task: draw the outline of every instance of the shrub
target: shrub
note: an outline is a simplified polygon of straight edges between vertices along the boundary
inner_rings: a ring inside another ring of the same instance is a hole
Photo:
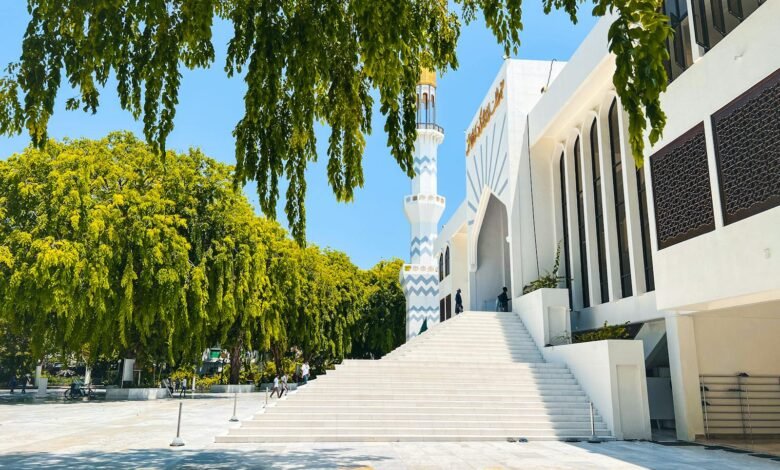
[[[560,244],[559,242],[556,252],[554,264],[552,270],[547,272],[539,278],[524,286],[523,290],[523,294],[527,294],[539,289],[546,288],[557,288],[561,281],[565,279],[563,276],[559,276],[558,272],[560,265]]]
[[[603,327],[580,333],[575,333],[573,337],[573,343],[579,343],[615,339],[629,339],[631,336],[627,327],[629,322],[619,325],[608,325],[605,320]]]

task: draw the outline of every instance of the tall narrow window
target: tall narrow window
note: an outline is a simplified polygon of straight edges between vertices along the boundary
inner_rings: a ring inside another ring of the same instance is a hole
[[[594,119],[590,129],[590,147],[595,213],[599,275],[601,302],[608,302],[609,300],[605,242],[604,221],[604,214],[602,202],[600,171],[601,168],[598,141],[598,132],[596,119]]]
[[[587,248],[585,230],[586,226],[584,208],[584,194],[581,179],[582,171],[582,167],[580,147],[580,138],[575,139],[574,149],[575,183],[577,198],[577,209],[580,261],[580,269],[582,292],[582,300],[583,308],[590,307],[588,270],[587,265]]]
[[[444,265],[445,271],[445,277],[450,275],[450,251],[448,246],[445,251]]]
[[[443,255],[440,254],[438,262],[439,272],[439,281],[442,281],[444,277]]]
[[[564,257],[563,262],[563,273],[565,280],[565,285],[568,291],[569,302],[569,306],[571,309],[572,301],[571,278],[569,265],[570,259],[569,241],[568,230],[568,225],[566,180],[564,154],[562,151],[559,159],[560,179],[561,208],[562,212],[562,222],[563,244]]]
[[[643,256],[646,291],[649,292],[655,290],[654,279],[653,263],[649,227],[648,211],[647,204],[646,187],[644,173],[642,169],[637,169],[636,173],[640,215]]]
[[[623,181],[622,157],[619,132],[617,100],[612,103],[609,113],[609,120],[610,148],[612,168],[614,195],[614,206],[616,219],[620,278],[622,297],[632,296],[632,282],[630,270],[630,260],[628,248],[627,223]]]

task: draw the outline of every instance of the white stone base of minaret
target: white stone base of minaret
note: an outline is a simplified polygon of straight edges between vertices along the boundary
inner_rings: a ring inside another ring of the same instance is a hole
[[[440,311],[438,295],[438,273],[435,267],[420,265],[406,264],[401,272],[400,281],[407,300],[406,319],[406,340],[408,341],[419,334],[424,323],[429,329],[440,321]]]

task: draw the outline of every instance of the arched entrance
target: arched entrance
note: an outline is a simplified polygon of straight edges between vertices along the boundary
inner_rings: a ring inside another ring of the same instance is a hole
[[[478,233],[475,280],[475,297],[474,308],[481,310],[495,311],[496,307],[496,298],[501,292],[503,287],[508,287],[510,300],[512,296],[511,288],[510,247],[507,241],[508,235],[508,219],[506,206],[495,195],[490,194]]]

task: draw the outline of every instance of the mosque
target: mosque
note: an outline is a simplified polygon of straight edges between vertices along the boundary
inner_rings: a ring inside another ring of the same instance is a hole
[[[670,82],[661,103],[668,119],[661,139],[653,145],[646,138],[644,164],[639,168],[631,155],[627,130],[628,119],[612,83],[616,60],[608,50],[608,31],[614,16],[601,19],[568,62],[506,59],[466,130],[465,198],[450,218],[439,225],[446,201],[437,194],[437,149],[445,133],[437,124],[436,77],[424,72],[418,87],[418,138],[414,158],[416,174],[403,206],[411,226],[410,261],[400,274],[407,300],[407,340],[430,333],[456,318],[454,295],[460,288],[466,311],[496,311],[496,297],[506,286],[511,301],[508,309],[520,317],[546,360],[554,356],[567,364],[594,403],[615,412],[614,427],[630,428],[636,420],[643,429],[666,430],[685,440],[703,437],[780,435],[780,104],[780,37],[777,33],[780,0],[665,2],[675,33],[668,45],[667,71]],[[640,357],[629,360],[614,350],[599,357],[577,339],[606,325],[622,325],[623,342],[635,343]],[[609,362],[614,381],[610,392],[589,381],[595,363]],[[552,271],[558,261],[559,286],[530,292],[535,281]]]

